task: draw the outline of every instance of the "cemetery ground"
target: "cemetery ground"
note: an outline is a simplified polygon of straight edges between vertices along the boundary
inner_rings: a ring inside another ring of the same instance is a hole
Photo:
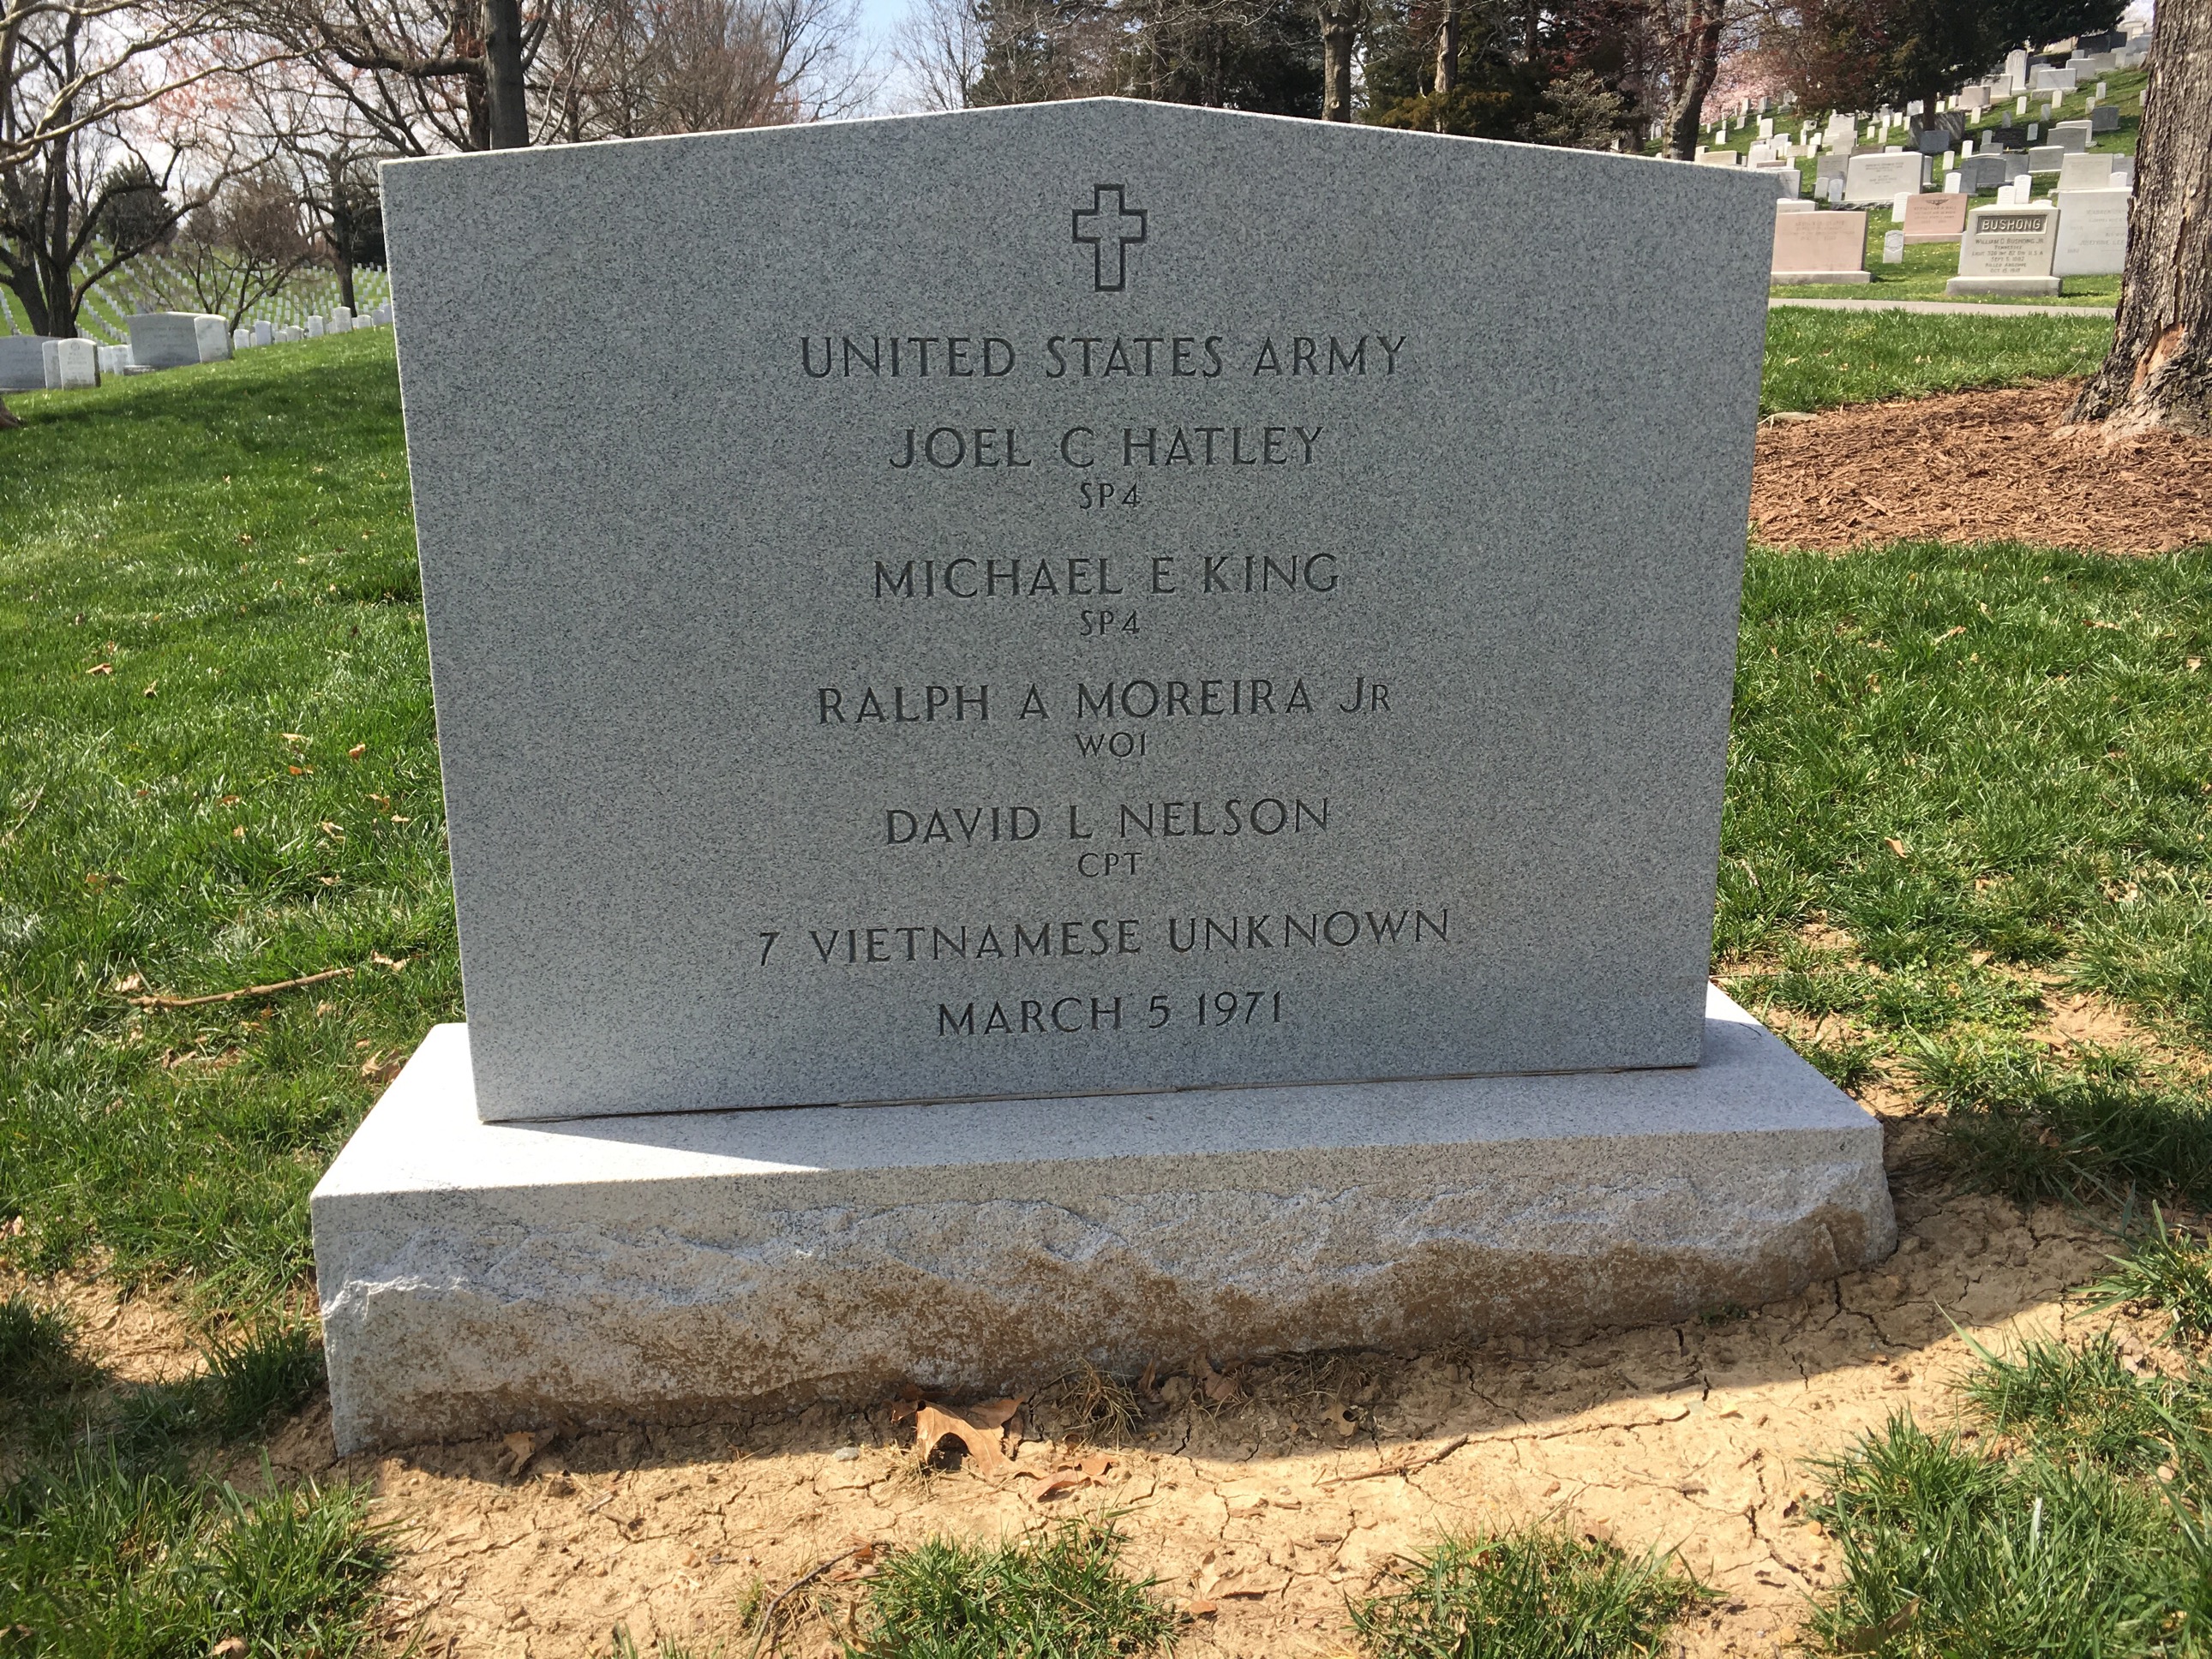
[[[1972,476],[2000,451],[2072,457],[2039,422],[2102,354],[2100,321],[1778,313],[1771,319],[1765,397],[1766,428],[1747,580],[1714,962],[1723,984],[1883,1118],[1902,1242],[1892,1261],[1763,1309],[1717,1308],[1681,1326],[1495,1341],[1433,1354],[1165,1355],[1140,1377],[1073,1373],[1021,1404],[949,1419],[897,1399],[680,1427],[530,1434],[335,1461],[318,1373],[305,1195],[404,1054],[460,1004],[428,685],[389,336],[353,336],[75,393],[24,396],[0,481],[0,1654],[665,1654],[1067,1652],[1519,1654],[1875,1652],[2202,1653],[2212,1645],[2203,1501],[2212,1495],[2212,1256],[2190,1231],[2211,1203],[2212,562],[2202,442],[2101,453],[2110,522]],[[1787,514],[1832,477],[1915,511],[1902,540],[1838,486],[1812,519],[1861,518],[1832,551]],[[962,1436],[925,1462],[915,1430]]]

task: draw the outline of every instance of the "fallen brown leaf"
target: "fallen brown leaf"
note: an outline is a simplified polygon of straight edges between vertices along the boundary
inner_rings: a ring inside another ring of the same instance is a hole
[[[944,1440],[958,1439],[978,1472],[990,1476],[1009,1472],[1013,1465],[1005,1451],[1006,1427],[1023,1402],[1018,1398],[1001,1398],[964,1407],[919,1402],[915,1414],[917,1445],[924,1462],[932,1458]]]
[[[355,745],[347,750],[347,758],[350,761],[360,761],[366,752],[366,744]]]
[[[1201,1356],[1197,1361],[1194,1370],[1201,1388],[1207,1398],[1218,1403],[1225,1403],[1237,1398],[1240,1391],[1240,1383],[1233,1374],[1217,1372],[1206,1358]]]
[[[502,1437],[504,1450],[495,1462],[495,1471],[519,1477],[531,1461],[551,1442],[553,1436],[550,1431],[512,1431]]]
[[[88,675],[112,675],[113,672],[112,663],[100,663],[94,665],[86,671]]]
[[[1041,1504],[1065,1492],[1087,1486],[1101,1486],[1113,1460],[1109,1453],[1095,1453],[1075,1462],[1062,1462],[1044,1475],[1038,1487],[1031,1494],[1032,1501]]]
[[[1906,859],[1909,855],[1909,851],[1905,844],[1898,836],[1885,837],[1885,844],[1893,854],[1900,859]]]

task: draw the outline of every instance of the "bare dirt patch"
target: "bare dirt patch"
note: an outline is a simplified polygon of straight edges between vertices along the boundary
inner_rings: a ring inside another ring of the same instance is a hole
[[[175,1299],[158,1292],[137,1292],[90,1272],[40,1279],[0,1270],[0,1297],[21,1292],[36,1304],[60,1311],[69,1326],[73,1346],[82,1358],[118,1382],[143,1384],[173,1382],[198,1372],[204,1365],[191,1324]]]
[[[2004,540],[2139,556],[2212,540],[2212,441],[2160,430],[2108,441],[2094,430],[2061,428],[2059,422],[2080,386],[2076,381],[2051,381],[2027,386],[1850,406],[1761,430],[1757,441],[1751,520],[1756,536],[1774,545],[1835,550],[1903,539],[1978,542]]]
[[[1839,1567],[1832,1546],[1800,1518],[1817,1474],[1808,1466],[1903,1408],[1939,1423],[1956,1410],[1948,1385],[1971,1361],[1954,1324],[1984,1343],[2066,1325],[2065,1289],[2095,1275],[2112,1244],[2089,1215],[1907,1188],[1899,1194],[1904,1243],[1891,1261],[1766,1308],[1565,1343],[1511,1339],[1421,1357],[1362,1352],[1285,1359],[1233,1376],[1233,1398],[1212,1401],[1195,1361],[1165,1369],[1126,1444],[1077,1443],[1048,1411],[1035,1413],[1006,1474],[922,1469],[894,1401],[851,1414],[821,1406],[795,1415],[533,1441],[489,1441],[331,1462],[326,1407],[302,1414],[271,1447],[280,1473],[370,1480],[380,1516],[405,1528],[406,1552],[392,1585],[394,1629],[432,1656],[600,1656],[618,1625],[637,1639],[750,1647],[746,1620],[761,1598],[860,1543],[910,1544],[933,1532],[993,1538],[1101,1504],[1122,1510],[1132,1563],[1194,1618],[1182,1650],[1197,1655],[1334,1655],[1350,1650],[1345,1599],[1376,1587],[1395,1557],[1427,1547],[1443,1532],[1553,1517],[1628,1547],[1674,1549],[1720,1595],[1683,1635],[1692,1656],[1775,1655]],[[790,1632],[780,1651],[809,1657],[834,1651],[835,1620],[858,1601],[868,1568],[849,1560],[816,1582],[829,1611]],[[1040,1501],[1053,1470],[1097,1473]]]

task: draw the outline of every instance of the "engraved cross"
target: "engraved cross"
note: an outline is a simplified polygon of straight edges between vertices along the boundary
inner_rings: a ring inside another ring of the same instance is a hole
[[[1093,246],[1095,289],[1099,291],[1119,292],[1125,289],[1127,276],[1127,248],[1146,240],[1146,212],[1126,208],[1122,185],[1094,185],[1094,200],[1091,209],[1075,209],[1073,216],[1073,240]]]

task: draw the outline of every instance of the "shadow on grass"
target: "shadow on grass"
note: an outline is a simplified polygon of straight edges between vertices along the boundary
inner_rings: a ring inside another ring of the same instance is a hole
[[[0,1655],[118,1659],[234,1651],[336,1658],[371,1646],[375,1591],[393,1556],[390,1531],[369,1522],[366,1486],[303,1485],[286,1490],[266,1478],[253,1496],[201,1472],[210,1455],[300,1407],[321,1384],[320,1350],[306,1328],[275,1327],[206,1351],[204,1371],[176,1382],[122,1385],[77,1353],[62,1316],[17,1294],[0,1304],[0,1444],[9,1474],[0,1497]]]

